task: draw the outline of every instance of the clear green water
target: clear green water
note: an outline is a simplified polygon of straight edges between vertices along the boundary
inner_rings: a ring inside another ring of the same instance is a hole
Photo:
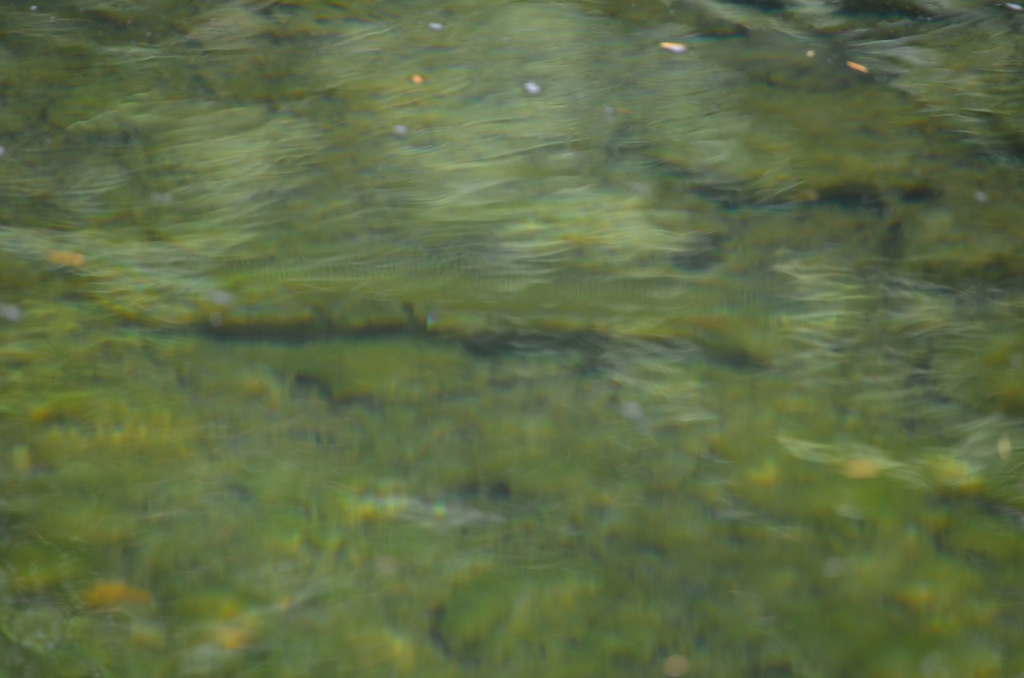
[[[747,4],[659,2],[268,2],[72,0],[0,9],[0,677],[440,676],[1011,677],[1024,674],[1024,206],[1020,198],[1024,105],[1020,76],[1022,14],[1015,5],[962,2]]]

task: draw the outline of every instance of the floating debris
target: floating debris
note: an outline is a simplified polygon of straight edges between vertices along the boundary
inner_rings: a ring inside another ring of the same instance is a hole
[[[59,250],[47,250],[46,255],[47,261],[56,266],[76,268],[81,268],[85,263],[85,256],[78,252]]]
[[[666,50],[677,54],[686,52],[687,48],[685,44],[681,43],[673,42],[660,42],[659,45],[661,48]]]

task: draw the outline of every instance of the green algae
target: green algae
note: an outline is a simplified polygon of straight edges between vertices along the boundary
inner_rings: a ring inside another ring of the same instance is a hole
[[[12,94],[1,124],[0,305],[0,419],[0,672],[16,675],[533,675],[572,676],[654,673],[668,655],[685,654],[693,675],[1011,676],[1021,671],[1019,382],[1016,205],[1013,30],[993,29],[997,8],[915,2],[891,9],[901,18],[880,24],[875,5],[758,7],[661,3],[456,3],[445,11],[372,2],[121,3],[65,2],[40,11],[3,9],[2,83]],[[956,27],[990,36],[995,62],[964,64]],[[688,53],[658,50],[659,40],[687,41]]]

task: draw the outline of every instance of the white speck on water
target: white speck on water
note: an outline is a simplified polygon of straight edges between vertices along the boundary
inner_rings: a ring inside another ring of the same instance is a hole
[[[974,199],[979,203],[986,203],[988,200],[988,195],[984,192],[979,190],[974,192]]]
[[[443,24],[436,22],[429,22],[427,25],[431,30],[440,31],[444,29]]]
[[[624,401],[620,407],[620,413],[626,418],[633,421],[636,421],[645,419],[644,411],[641,405],[634,401]]]
[[[0,304],[0,317],[11,322],[18,322],[22,316],[22,310],[20,307],[10,304]]]
[[[235,302],[235,297],[231,293],[224,290],[217,289],[211,291],[208,295],[209,301],[218,305],[227,307],[232,306]]]
[[[397,136],[402,137],[406,136],[409,132],[409,128],[405,125],[401,124],[397,124],[392,127],[392,132]]]
[[[537,95],[542,92],[542,88],[535,82],[531,80],[524,83],[523,86],[524,91],[529,95]]]
[[[645,435],[650,434],[653,429],[652,424],[646,415],[641,405],[634,401],[625,401],[620,404],[619,412],[622,416],[633,422],[638,432]]]

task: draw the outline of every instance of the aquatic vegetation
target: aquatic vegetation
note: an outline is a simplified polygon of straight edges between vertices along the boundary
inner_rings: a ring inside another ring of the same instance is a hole
[[[1018,154],[1021,120],[1017,67],[1019,62],[1020,38],[1012,28],[1013,16],[984,10],[970,12],[959,14],[955,19],[931,25],[917,23],[902,25],[895,33],[884,36],[865,36],[852,45],[861,59],[891,79],[891,85],[909,93],[945,124],[993,154]],[[959,47],[977,39],[984,39],[985,49],[965,52]]]
[[[848,3],[533,3],[456,1],[443,7],[384,3],[71,0],[43,10],[0,9],[0,81],[10,101],[0,121],[0,547],[0,672],[21,675],[628,675],[1013,675],[1022,672],[1021,519],[1019,296],[1010,284],[1020,264],[1015,168],[990,164],[953,131],[1012,162],[1016,73],[1011,9],[958,2]]]

